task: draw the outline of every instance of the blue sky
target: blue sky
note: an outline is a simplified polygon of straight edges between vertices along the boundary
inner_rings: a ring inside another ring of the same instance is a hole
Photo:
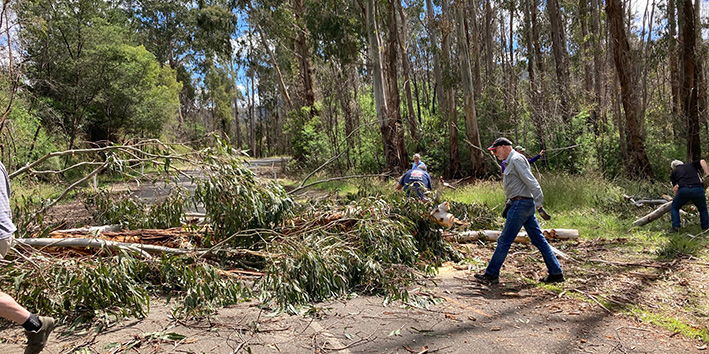
[[[647,21],[649,21],[650,14],[653,1],[655,2],[655,6],[662,5],[666,7],[667,1],[665,0],[632,0],[631,6],[635,15],[634,18],[635,26],[638,30],[642,30],[643,18],[647,7],[647,16],[649,18],[645,20],[645,25],[647,29]],[[709,16],[709,0],[701,0],[700,11],[700,17],[705,24]],[[704,39],[709,39],[709,29],[704,29],[702,35]],[[658,10],[656,7],[655,12],[655,22],[657,22],[658,14]],[[653,25],[653,30],[656,30],[656,25]]]

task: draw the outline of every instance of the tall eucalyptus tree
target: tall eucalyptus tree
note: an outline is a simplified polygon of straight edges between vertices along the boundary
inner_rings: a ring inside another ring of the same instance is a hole
[[[620,0],[607,0],[606,11],[610,25],[613,47],[613,57],[621,89],[623,109],[625,114],[625,120],[628,136],[628,159],[627,168],[629,174],[646,178],[653,178],[654,176],[645,148],[645,140],[641,122],[644,117],[638,117],[639,107],[638,93],[634,75],[633,63],[631,59],[630,46],[623,21],[623,8]]]

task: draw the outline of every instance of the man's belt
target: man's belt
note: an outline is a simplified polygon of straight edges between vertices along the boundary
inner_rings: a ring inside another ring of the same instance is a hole
[[[691,184],[693,185],[689,185],[678,187],[681,188],[690,188],[703,187],[703,185],[701,184]]]
[[[515,201],[524,199],[528,200],[532,200],[534,198],[530,197],[521,196],[517,196],[509,199],[511,200],[509,201]]]

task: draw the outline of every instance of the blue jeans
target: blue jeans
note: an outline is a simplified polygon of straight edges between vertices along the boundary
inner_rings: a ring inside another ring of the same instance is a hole
[[[504,262],[513,241],[523,226],[527,232],[532,244],[539,249],[541,253],[547,268],[550,275],[557,275],[563,273],[557,259],[542,232],[535,216],[535,205],[533,200],[529,199],[522,199],[511,202],[511,206],[508,212],[505,225],[497,241],[497,246],[485,272],[491,275],[497,277]]]
[[[702,229],[709,229],[709,214],[707,210],[706,196],[703,187],[684,187],[679,189],[677,194],[674,198],[671,205],[671,212],[672,228],[680,228],[680,214],[679,212],[680,208],[691,200],[697,208],[700,214],[700,220]]]

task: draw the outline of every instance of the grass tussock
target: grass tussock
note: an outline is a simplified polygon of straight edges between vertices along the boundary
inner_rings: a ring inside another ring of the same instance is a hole
[[[597,208],[612,202],[623,200],[624,189],[613,182],[596,175],[587,175],[571,176],[560,174],[544,174],[536,176],[544,193],[544,205],[546,209],[567,211],[581,209]],[[450,200],[466,203],[475,203],[489,205],[501,211],[506,199],[501,180],[495,181],[484,181],[466,186],[454,191],[447,190],[444,194],[442,199],[452,201]]]
[[[634,308],[627,311],[631,314],[636,316],[641,320],[671,331],[678,333],[690,338],[695,338],[709,344],[709,331],[706,326],[691,325],[672,317],[659,314],[640,308]]]

